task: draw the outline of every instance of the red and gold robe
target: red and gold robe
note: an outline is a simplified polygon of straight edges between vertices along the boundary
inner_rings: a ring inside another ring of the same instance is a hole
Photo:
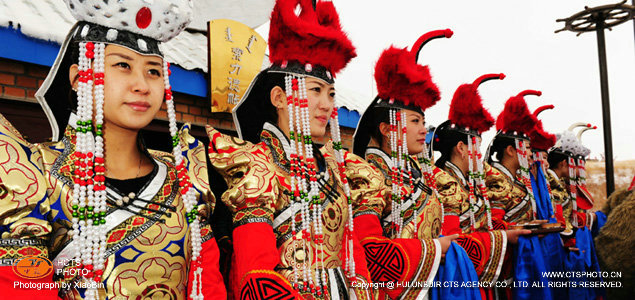
[[[474,207],[474,226],[471,225],[470,214],[469,189],[467,180],[460,169],[448,160],[443,169],[435,168],[434,172],[439,196],[444,208],[444,221],[442,231],[444,235],[459,234],[457,241],[466,251],[473,263],[480,281],[494,283],[499,277],[507,249],[507,241],[506,234],[500,230],[488,231],[488,223],[486,205],[477,188],[475,192],[476,196]]]
[[[364,237],[361,241],[366,251],[368,266],[373,282],[391,283],[418,282],[432,282],[440,265],[441,247],[437,239],[441,231],[442,207],[430,188],[418,179],[413,191],[408,185],[401,193],[408,196],[404,199],[403,219],[404,225],[400,236],[397,232],[398,226],[389,222],[392,204],[390,172],[392,164],[391,158],[380,149],[369,148],[366,153],[367,163],[354,154],[346,153],[346,170],[354,197],[354,217],[356,233]],[[380,288],[380,299],[416,299],[427,296],[428,288],[403,288],[396,285],[392,288]],[[421,168],[415,160],[410,160],[415,178],[421,178]],[[376,167],[371,167],[368,163]]]
[[[290,140],[274,125],[265,122],[261,135],[261,143],[254,144],[223,134],[208,126],[207,130],[210,140],[209,155],[211,163],[227,182],[228,190],[223,193],[222,200],[233,214],[234,229],[232,234],[234,252],[230,276],[234,299],[290,299],[294,298],[313,299],[315,295],[300,290],[309,283],[303,281],[302,268],[298,268],[298,274],[293,272],[293,265],[299,266],[309,260],[312,275],[319,267],[314,256],[316,244],[314,240],[302,244],[301,230],[297,230],[298,240],[293,241],[291,223],[292,217],[299,227],[302,219],[300,211],[294,212],[291,204],[290,151]],[[318,160],[325,170],[324,176],[317,181],[322,186],[319,197],[323,201],[324,265],[327,271],[327,294],[321,296],[327,299],[338,299],[348,297],[349,292],[359,299],[371,299],[372,290],[357,288],[358,284],[370,282],[370,276],[366,267],[363,249],[356,239],[353,247],[356,269],[355,285],[344,273],[347,240],[348,204],[334,156],[324,152],[322,161]],[[297,275],[299,289],[294,289],[292,285]],[[315,231],[311,223],[310,230]]]

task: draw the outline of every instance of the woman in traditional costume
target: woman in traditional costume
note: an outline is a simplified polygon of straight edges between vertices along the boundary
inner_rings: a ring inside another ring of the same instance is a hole
[[[535,130],[538,120],[535,115],[530,112],[523,96],[530,95],[540,96],[542,92],[531,90],[526,90],[512,97],[506,102],[503,110],[496,119],[496,126],[498,131],[486,155],[487,162],[484,166],[487,195],[492,205],[492,219],[506,228],[510,225],[532,223],[539,224],[547,221],[537,219],[537,210],[535,196],[530,177],[530,167],[533,163],[533,156],[531,150],[530,134]],[[546,270],[542,246],[538,237],[534,235],[519,238],[517,246],[514,250],[513,262],[509,266],[513,268],[503,270],[502,279],[531,282],[544,286],[548,286],[547,278],[543,277]],[[515,299],[547,299],[552,297],[551,290],[533,285],[525,286],[514,287],[513,294]],[[510,297],[512,289],[504,289]],[[492,158],[493,153],[497,159]]]
[[[581,134],[587,130],[594,128],[589,124],[580,122],[572,125],[558,137],[556,144],[549,153],[549,162],[555,164],[551,167],[549,182],[555,199],[564,199],[557,202],[567,203],[564,209],[563,218],[567,225],[566,236],[563,236],[564,245],[570,250],[566,254],[564,267],[566,271],[585,272],[599,272],[600,268],[596,253],[592,230],[602,226],[605,220],[604,214],[600,212],[601,219],[594,223],[596,214],[585,211],[593,207],[593,200],[585,187],[585,181],[584,158],[589,155],[590,150],[582,145],[580,139]],[[585,277],[569,278],[570,282],[575,282],[577,286],[570,286],[568,292],[569,299],[593,299],[604,293],[602,288],[581,288],[581,286],[594,279]],[[577,135],[573,130],[578,127],[583,127]]]
[[[478,89],[479,85],[489,80],[505,78],[505,74],[487,74],[477,78],[472,84],[463,84],[457,89],[451,102],[448,120],[437,127],[432,138],[433,150],[439,151],[441,155],[435,162],[437,168],[434,173],[438,191],[444,210],[443,235],[460,234],[457,241],[467,252],[474,265],[480,281],[494,285],[501,273],[503,263],[508,255],[508,242],[515,245],[519,235],[527,232],[516,230],[502,230],[505,226],[492,220],[490,203],[487,194],[484,177],[483,156],[480,150],[482,133],[490,129],[495,123],[494,119],[484,107]],[[494,298],[493,288],[481,288],[484,298]]]
[[[229,279],[234,299],[292,299],[369,299],[373,290],[361,286],[370,281],[363,250],[359,244],[353,230],[351,190],[343,172],[344,157],[340,139],[335,103],[334,77],[356,54],[353,45],[341,28],[336,10],[331,1],[317,1],[314,8],[309,0],[277,0],[272,13],[269,34],[269,56],[272,66],[259,73],[240,102],[232,111],[240,139],[227,136],[208,126],[210,162],[226,180],[228,188],[222,195],[222,200],[233,215],[233,245],[234,251]],[[329,120],[333,143],[329,150],[317,148],[314,141],[325,136]]]
[[[11,205],[2,205],[2,254],[26,254],[19,249],[32,244],[28,254],[47,256],[53,261],[53,279],[60,284],[59,297],[66,299],[118,299],[163,297],[171,299],[225,299],[224,287],[218,268],[218,250],[207,220],[214,207],[214,199],[209,189],[204,146],[190,135],[188,125],[179,131],[176,123],[173,98],[169,80],[169,65],[159,49],[159,43],[168,41],[185,28],[192,18],[193,1],[88,1],[66,0],[68,7],[78,22],[70,31],[50,72],[36,96],[51,123],[54,141],[64,127],[60,141],[31,145],[0,115],[0,139],[12,150],[0,153],[3,170],[18,169],[22,172],[0,173],[2,184]],[[138,132],[153,120],[164,100],[167,106],[172,153],[147,150]],[[4,240],[19,241],[5,248]]]
[[[421,36],[410,50],[392,47],[384,51],[378,60],[375,69],[375,75],[378,91],[378,95],[364,112],[354,136],[354,154],[363,157],[380,171],[379,183],[369,177],[367,185],[360,184],[361,180],[352,180],[355,191],[360,187],[380,184],[384,185],[383,197],[372,197],[375,193],[367,193],[370,197],[361,198],[355,204],[355,226],[357,233],[364,237],[361,241],[366,251],[367,259],[373,282],[422,282],[428,284],[418,288],[403,286],[381,288],[382,296],[394,299],[405,299],[427,296],[446,298],[451,296],[468,299],[481,299],[477,289],[430,289],[432,281],[477,281],[476,273],[464,250],[451,242],[456,236],[440,237],[443,226],[443,208],[438,198],[434,176],[434,166],[430,163],[425,144],[426,132],[424,111],[440,100],[439,90],[431,79],[429,67],[417,64],[417,58],[424,44],[433,39],[452,36],[452,31],[447,29],[429,32]],[[445,269],[454,268],[452,275],[444,271],[441,256],[445,256]],[[442,278],[437,276],[451,276]]]
[[[536,201],[536,217],[540,220],[546,220],[551,223],[566,229],[566,223],[562,221],[562,206],[558,202],[554,200],[553,193],[548,181],[548,175],[547,170],[549,167],[547,157],[548,150],[554,146],[557,140],[555,135],[548,132],[544,129],[542,120],[538,120],[533,131],[530,134],[531,148],[533,155],[534,164],[530,167],[530,174],[532,187]],[[560,272],[564,270],[564,261],[567,253],[559,233],[549,233],[544,235],[539,239],[542,247],[546,270],[549,272]],[[554,299],[562,299],[566,297],[567,288],[558,288],[563,286],[563,278],[546,278],[549,282],[549,286],[544,288],[550,288]],[[553,109],[554,105],[545,105],[536,109],[532,114],[537,117],[542,112],[549,109]]]

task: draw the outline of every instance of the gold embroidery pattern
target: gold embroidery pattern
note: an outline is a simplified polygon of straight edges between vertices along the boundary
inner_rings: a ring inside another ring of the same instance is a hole
[[[484,166],[486,177],[486,184],[488,191],[488,196],[491,202],[493,208],[502,209],[506,213],[504,222],[523,222],[533,220],[533,212],[527,190],[524,185],[514,178],[510,178],[501,170],[484,162]],[[515,210],[514,214],[508,215],[511,210]]]
[[[495,280],[501,260],[505,258],[503,256],[504,252],[503,249],[505,245],[503,244],[505,239],[501,236],[506,233],[500,231],[491,231],[490,234],[490,238],[492,242],[492,246],[490,250],[491,255],[488,261],[487,267],[481,277],[481,281],[487,282],[491,282]]]

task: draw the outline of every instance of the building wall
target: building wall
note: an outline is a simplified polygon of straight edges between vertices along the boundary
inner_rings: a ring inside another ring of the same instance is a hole
[[[21,132],[30,137],[32,142],[43,142],[50,136],[50,129],[43,111],[36,111],[39,107],[35,98],[35,93],[48,73],[48,67],[0,58],[0,111]],[[203,138],[204,132],[204,126],[208,124],[226,133],[236,135],[235,129],[231,115],[224,113],[211,113],[210,101],[206,98],[179,93],[175,93],[174,98],[177,122],[187,122],[192,124],[192,132],[195,136]],[[149,128],[154,131],[167,132],[167,126],[162,126],[167,120],[167,112],[164,104]],[[343,127],[341,131],[344,147],[351,149],[354,129]],[[325,143],[325,139],[320,139],[315,142]]]

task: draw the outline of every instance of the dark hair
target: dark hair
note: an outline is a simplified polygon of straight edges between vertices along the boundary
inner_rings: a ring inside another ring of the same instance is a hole
[[[271,104],[271,90],[277,86],[285,90],[285,73],[277,72],[272,72],[269,70],[264,70],[255,77],[249,89],[241,101],[245,101],[239,109],[238,114],[243,140],[256,143],[260,141],[260,136],[264,122],[269,122],[273,124],[277,124],[278,118],[276,107]]]
[[[557,151],[552,151],[548,153],[547,162],[548,160],[549,168],[552,169],[556,169],[558,164],[562,161],[566,160],[568,157],[567,155],[561,152]]]
[[[491,149],[490,155],[491,157],[491,154],[496,153],[496,160],[501,161],[503,157],[505,149],[509,146],[516,148],[515,143],[515,139],[505,136],[497,135],[494,139]]]
[[[466,133],[454,130],[448,128],[442,124],[436,132],[436,136],[433,137],[434,141],[433,143],[434,151],[438,151],[441,153],[441,157],[437,160],[436,159],[435,165],[440,168],[444,168],[445,162],[450,160],[454,147],[461,141],[467,144],[468,140],[468,136]]]
[[[383,140],[383,134],[381,133],[380,126],[381,123],[389,123],[389,109],[386,107],[376,107],[372,108],[370,112],[372,119],[371,123],[370,134],[371,138],[375,139],[381,147]]]
[[[66,68],[65,72],[69,72],[69,68],[74,64],[79,64],[79,42],[75,41],[71,41],[68,46],[68,53],[70,53],[70,65]],[[77,94],[72,88],[71,84],[67,79],[68,86],[67,88],[69,89],[67,98],[71,111],[74,111],[78,105]],[[64,79],[68,78],[67,75]]]
[[[283,92],[285,89],[285,78],[286,74],[282,73],[274,72],[269,72],[264,79],[263,89],[262,91],[263,99],[260,103],[261,107],[260,106],[261,110],[266,117],[266,120],[274,125],[277,124],[278,118],[276,107],[272,105],[271,100],[271,90],[277,86],[278,87],[282,88]]]

